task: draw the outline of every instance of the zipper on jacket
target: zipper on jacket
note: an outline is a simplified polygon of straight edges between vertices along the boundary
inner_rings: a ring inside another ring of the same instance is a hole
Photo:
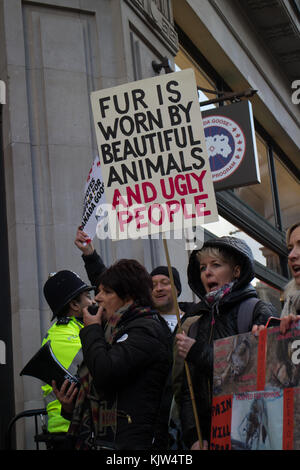
[[[211,314],[211,325],[209,339],[209,344],[211,344],[212,343],[214,327],[215,323],[214,307],[213,309],[212,307]]]

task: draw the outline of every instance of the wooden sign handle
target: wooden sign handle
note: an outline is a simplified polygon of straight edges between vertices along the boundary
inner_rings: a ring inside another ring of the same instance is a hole
[[[188,365],[186,361],[184,361],[188,385],[191,398],[196,427],[199,442],[201,450],[203,447],[203,442],[202,437],[197,410],[195,399],[192,382],[190,372]],[[172,293],[174,304],[176,307],[176,313],[179,331],[182,331],[180,315],[174,281],[173,274],[170,262],[169,254],[167,244],[167,239],[163,238],[165,253],[167,261],[169,276],[171,283]]]

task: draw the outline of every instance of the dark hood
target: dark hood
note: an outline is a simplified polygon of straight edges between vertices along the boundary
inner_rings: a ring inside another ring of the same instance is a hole
[[[239,290],[245,287],[251,282],[255,275],[254,268],[254,260],[252,252],[250,248],[244,240],[233,237],[224,236],[219,238],[207,240],[201,249],[197,249],[192,252],[189,261],[187,272],[189,285],[193,292],[202,300],[205,295],[205,290],[200,277],[200,269],[198,260],[196,256],[198,252],[207,247],[223,248],[230,252],[232,252],[240,258],[241,274],[235,285],[234,290]]]

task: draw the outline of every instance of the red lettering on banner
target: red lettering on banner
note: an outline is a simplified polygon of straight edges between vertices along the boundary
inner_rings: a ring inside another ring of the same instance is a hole
[[[231,429],[232,407],[232,395],[225,395],[218,397],[214,397],[212,403],[212,412],[211,433],[210,450],[231,450]]]
[[[157,199],[160,189],[163,196],[167,201],[171,199],[176,199],[176,197],[186,196],[190,194],[198,194],[197,199],[209,198],[207,194],[203,194],[199,195],[199,193],[203,193],[204,189],[203,185],[203,181],[207,171],[202,171],[199,175],[195,173],[185,174],[179,174],[174,177],[170,177],[166,180],[160,178],[158,190],[152,182],[147,182],[137,183],[133,186],[127,186],[122,189],[122,195],[120,189],[115,189],[114,191],[112,203],[113,208],[115,208],[119,205],[126,207],[130,207],[135,204],[140,204],[153,202]]]
[[[206,207],[206,203],[202,202],[199,201],[201,201],[208,198],[208,194],[203,194],[201,195],[195,196],[194,200],[196,208],[197,215],[200,217],[205,216],[207,216],[211,214],[211,211],[209,210],[202,210]]]
[[[173,216],[175,214],[179,212],[181,205],[179,201],[174,200],[172,201],[167,201],[166,204],[166,208],[168,212],[169,221],[172,223],[174,221]]]
[[[183,211],[184,216],[184,220],[185,219],[195,218],[196,216],[196,214],[192,212],[193,213],[189,212],[191,213],[188,212],[188,207],[185,202],[185,199],[181,199],[181,203]]]
[[[150,207],[148,211],[149,221],[154,225],[158,225],[156,226],[162,225],[163,222],[165,218],[165,215],[163,209],[161,205],[157,203],[158,204],[154,204],[151,206]],[[155,212],[153,216],[153,213],[155,209],[158,209],[158,214],[159,212],[158,218],[155,214]]]
[[[267,328],[266,328],[262,330],[261,330],[259,334],[258,346],[257,367],[257,384],[256,388],[258,391],[263,390],[264,390],[265,386],[266,364],[266,355],[267,333]]]
[[[141,212],[145,212],[146,211],[146,207],[144,206],[134,210],[134,217],[136,221],[136,227],[139,231],[142,228],[149,226],[147,222],[141,223],[142,219],[143,221],[145,217],[145,213],[141,214]]]
[[[144,182],[146,183],[142,183],[142,189],[144,198],[144,202],[147,203],[154,201],[157,197],[157,192],[155,187],[152,183],[148,182]],[[149,190],[152,191],[152,195],[151,192],[149,195]]]
[[[205,202],[198,202],[208,198],[207,194],[202,195],[198,195],[194,197],[194,205],[187,203],[185,197],[178,200],[167,201],[165,204],[154,203],[147,208],[146,206],[142,206],[135,208],[121,210],[117,212],[121,232],[124,232],[124,228],[126,224],[130,224],[135,218],[136,227],[139,229],[148,225],[146,224],[152,224],[157,226],[162,225],[165,220],[167,220],[171,223],[174,222],[174,215],[181,210],[185,220],[212,214],[210,210],[204,210],[206,206]],[[123,203],[125,208],[128,207],[121,196],[117,194],[117,190],[116,189],[115,194],[114,204]],[[145,221],[141,226],[140,222],[145,218],[145,214],[140,214],[145,211],[147,211],[147,218],[148,222]],[[195,206],[195,212],[192,210]]]
[[[130,223],[133,218],[132,214],[128,211],[127,210],[123,211],[117,213],[118,217],[120,229],[121,232],[124,232],[125,228],[125,225]]]
[[[181,196],[186,196],[188,193],[187,186],[184,184],[180,185],[179,182],[179,180],[181,180],[185,181],[186,178],[185,175],[180,174],[176,176],[174,180],[176,192]]]
[[[112,205],[113,209],[116,210],[120,228],[120,232],[125,232],[125,226],[134,225],[139,230],[151,225],[161,226],[166,222],[173,223],[176,215],[182,215],[183,220],[194,219],[211,215],[211,210],[207,209],[208,194],[203,192],[204,178],[206,174],[205,169],[198,174],[194,173],[184,174],[178,174],[174,177],[170,177],[167,179],[160,179],[158,186],[149,181],[135,184],[134,186],[125,186],[124,189],[115,189],[113,196]],[[159,198],[160,191],[165,199],[165,202],[160,203],[156,202]],[[193,201],[187,197],[194,193]]]
[[[125,199],[123,197],[118,189],[117,188],[114,192],[114,194],[112,204],[113,208],[115,209],[117,205],[123,204],[122,205],[123,207],[127,207],[127,203]]]

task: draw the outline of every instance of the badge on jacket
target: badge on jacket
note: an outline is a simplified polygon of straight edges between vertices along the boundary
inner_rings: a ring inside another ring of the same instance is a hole
[[[128,337],[128,333],[127,335],[126,333],[115,342],[119,343],[117,342],[122,342],[126,340]]]

